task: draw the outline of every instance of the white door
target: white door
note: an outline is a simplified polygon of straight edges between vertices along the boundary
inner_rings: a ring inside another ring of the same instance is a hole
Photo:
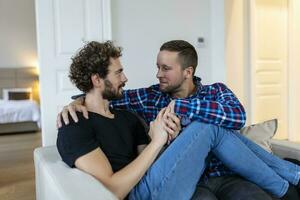
[[[37,26],[38,48],[38,53],[40,73],[41,113],[42,111],[42,140],[43,146],[46,146],[55,144],[57,135],[56,124],[56,119],[57,113],[61,110],[63,106],[69,103],[72,95],[81,93],[70,83],[68,76],[68,72],[71,61],[71,56],[75,53],[77,49],[84,45],[84,42],[93,40],[100,41],[106,40],[111,38],[110,16],[110,0],[36,0],[36,16]]]
[[[300,143],[300,125],[299,121],[300,105],[299,106],[300,98],[300,77],[299,79],[300,73],[300,36],[299,38],[300,32],[300,0],[289,0],[289,59],[289,71],[288,75],[289,95],[289,103],[288,101],[289,108],[288,113],[289,113],[288,117],[289,127],[289,135],[288,140]]]
[[[280,139],[286,139],[288,131],[287,114],[287,93],[288,89],[287,84],[287,48],[288,40],[287,36],[288,26],[288,0],[255,0],[251,2],[251,36],[250,40],[251,52],[251,109],[252,113],[251,118],[252,123],[255,123],[274,118],[278,118],[278,129],[275,138]]]

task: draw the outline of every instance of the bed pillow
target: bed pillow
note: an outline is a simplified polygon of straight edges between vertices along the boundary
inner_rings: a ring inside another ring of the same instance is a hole
[[[245,127],[240,130],[241,134],[245,135],[245,136],[253,141],[269,152],[271,153],[272,151],[270,140],[275,134],[277,130],[277,119],[273,119],[264,122],[252,125]]]
[[[30,88],[4,88],[3,91],[3,99],[6,100],[32,100],[32,89]]]

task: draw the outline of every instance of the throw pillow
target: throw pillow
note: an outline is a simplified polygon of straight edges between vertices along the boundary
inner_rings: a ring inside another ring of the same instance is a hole
[[[274,119],[263,122],[245,127],[240,130],[240,133],[244,135],[259,145],[267,151],[271,153],[272,152],[270,140],[275,134],[277,129],[277,119]]]

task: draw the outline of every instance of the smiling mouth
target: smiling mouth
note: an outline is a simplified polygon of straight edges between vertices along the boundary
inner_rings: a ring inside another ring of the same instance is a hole
[[[160,84],[164,84],[164,85],[168,83],[166,82],[160,82]]]

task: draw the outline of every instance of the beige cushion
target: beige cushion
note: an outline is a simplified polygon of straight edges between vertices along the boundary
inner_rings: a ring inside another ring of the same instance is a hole
[[[269,152],[271,153],[272,151],[270,140],[275,134],[277,129],[277,119],[273,119],[271,120],[256,124],[245,127],[240,130],[241,134],[245,135],[245,136],[253,141]]]

